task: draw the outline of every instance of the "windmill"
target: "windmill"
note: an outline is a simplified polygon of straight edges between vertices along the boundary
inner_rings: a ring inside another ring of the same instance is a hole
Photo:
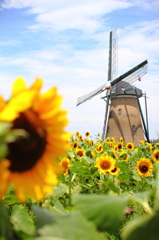
[[[146,124],[145,122],[140,103],[139,98],[143,96],[142,90],[132,85],[135,81],[140,81],[142,76],[146,74],[147,70],[148,61],[146,60],[139,64],[122,75],[117,78],[117,30],[115,29],[110,32],[109,43],[108,74],[108,81],[104,84],[95,90],[77,99],[77,106],[99,94],[105,91],[105,96],[101,98],[106,101],[104,121],[102,136],[102,141],[107,137],[115,137],[116,140],[123,136],[124,142],[131,142],[135,144],[139,144],[140,140],[144,139],[144,135],[147,142],[149,140],[147,110],[147,103],[146,106]],[[145,104],[146,102],[146,96],[145,98]]]

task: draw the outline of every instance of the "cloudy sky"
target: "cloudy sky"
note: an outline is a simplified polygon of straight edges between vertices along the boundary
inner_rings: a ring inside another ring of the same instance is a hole
[[[143,77],[141,82],[135,82],[136,86],[146,92],[147,96],[150,134],[151,139],[159,137],[159,0],[69,0],[0,0],[0,93],[7,98],[9,97],[12,83],[17,76],[23,76],[27,81],[28,85],[32,83],[37,76],[44,79],[44,90],[56,85],[59,89],[59,93],[64,96],[63,108],[68,110],[68,116],[70,123],[67,129],[71,132],[80,131],[81,135],[86,131],[90,131],[93,138],[98,132],[102,132],[104,118],[105,102],[101,100],[99,95],[77,107],[76,106],[77,98],[92,91],[106,82],[108,73],[108,49],[109,33],[112,29],[117,28],[118,34],[118,76],[129,70],[133,67],[147,59],[149,61],[147,74]],[[141,97],[141,102],[144,112],[144,99]]]

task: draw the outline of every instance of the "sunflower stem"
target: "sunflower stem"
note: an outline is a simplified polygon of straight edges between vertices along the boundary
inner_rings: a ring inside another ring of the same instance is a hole
[[[69,172],[69,179],[68,183],[69,191],[69,205],[72,206],[72,194],[71,190],[72,186],[72,175],[70,169]]]
[[[108,181],[109,181],[109,176],[107,172],[104,176],[104,180],[103,185],[105,195],[108,191],[108,189],[105,183]]]

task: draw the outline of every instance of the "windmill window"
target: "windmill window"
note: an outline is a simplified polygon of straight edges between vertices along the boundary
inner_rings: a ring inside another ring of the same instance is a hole
[[[136,128],[135,125],[132,125],[131,130],[132,128],[132,132],[136,132]]]
[[[110,130],[110,127],[108,125],[107,130],[107,134]]]
[[[122,114],[122,110],[120,109],[118,109],[118,115],[121,115]]]

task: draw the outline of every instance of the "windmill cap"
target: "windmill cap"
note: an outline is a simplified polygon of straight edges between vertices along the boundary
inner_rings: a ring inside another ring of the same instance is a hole
[[[142,92],[142,90],[136,87],[135,88],[134,90],[134,86],[124,81],[121,81],[117,83],[116,86],[114,93],[116,95],[124,95],[126,94],[131,95],[136,95],[136,93],[137,91],[137,96],[140,97],[143,95]],[[125,91],[125,94],[124,92],[124,90],[127,90],[129,91]],[[136,92],[135,91],[136,88]]]

